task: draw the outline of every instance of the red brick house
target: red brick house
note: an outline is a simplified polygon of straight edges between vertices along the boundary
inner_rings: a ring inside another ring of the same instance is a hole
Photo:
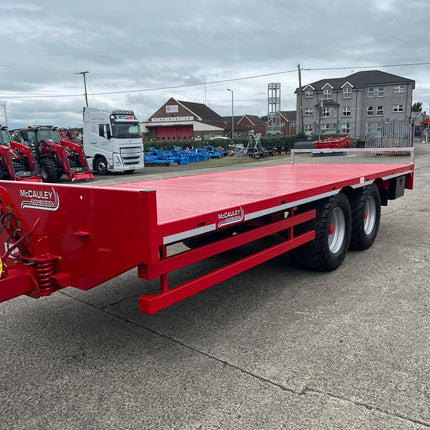
[[[280,135],[293,135],[297,134],[296,119],[296,111],[280,111]],[[266,123],[266,135],[268,130],[271,126],[271,119],[270,118]]]
[[[225,120],[210,108],[204,104],[184,101],[179,101],[171,97],[167,102],[160,107],[147,121],[141,124],[142,132],[146,141],[168,141],[179,142],[189,140],[208,140],[213,137],[220,136],[225,136],[225,132],[228,126]]]

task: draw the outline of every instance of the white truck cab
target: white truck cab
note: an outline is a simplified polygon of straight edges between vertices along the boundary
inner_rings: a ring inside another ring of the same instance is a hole
[[[104,175],[110,172],[121,172],[132,173],[135,169],[144,169],[143,143],[139,123],[132,110],[106,110],[89,107],[84,107],[83,118],[83,144],[84,150],[88,163],[96,173]]]

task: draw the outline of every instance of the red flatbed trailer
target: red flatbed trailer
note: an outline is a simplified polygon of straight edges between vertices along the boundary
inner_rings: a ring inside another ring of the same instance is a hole
[[[160,294],[140,297],[140,308],[143,313],[151,314],[265,261],[289,251],[295,261],[310,269],[331,270],[340,265],[349,247],[364,249],[373,244],[379,225],[380,205],[401,196],[405,188],[412,189],[414,164],[286,164],[280,165],[97,187],[91,186],[0,182],[0,241],[5,244],[1,259],[0,302],[24,294],[37,298],[68,286],[88,290],[137,266],[139,277],[149,280],[160,277]],[[167,277],[169,272],[276,233],[282,233],[282,241],[177,286],[169,287]],[[168,247],[182,241],[191,248],[171,255]]]

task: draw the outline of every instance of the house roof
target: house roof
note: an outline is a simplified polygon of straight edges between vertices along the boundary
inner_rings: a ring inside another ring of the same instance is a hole
[[[253,125],[258,126],[265,126],[265,122],[258,116],[256,115],[252,115],[246,114],[242,116],[239,121],[246,117]]]
[[[207,106],[205,104],[178,100],[178,102],[191,112],[196,116],[200,118],[202,122],[203,122],[224,127],[225,121],[221,116]]]
[[[232,118],[231,114],[230,116],[224,116],[222,117],[225,122],[231,127]],[[234,124],[236,125],[243,117],[243,115],[235,116],[237,115],[233,116]]]
[[[296,111],[294,110],[292,111],[281,111],[281,115],[289,121],[289,122],[296,121]]]
[[[415,81],[411,79],[376,70],[371,70],[369,71],[361,71],[342,78],[328,78],[313,82],[302,87],[302,89],[308,86],[314,87],[316,91],[322,91],[322,88],[328,84],[333,87],[334,90],[340,90],[344,84],[348,83],[351,84],[354,89],[362,89],[368,86],[377,85],[412,83],[414,89],[415,87]],[[298,87],[294,93],[298,93]]]

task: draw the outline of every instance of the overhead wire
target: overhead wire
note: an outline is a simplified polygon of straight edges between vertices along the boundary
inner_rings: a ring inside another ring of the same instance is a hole
[[[116,91],[96,92],[88,92],[88,95],[95,96],[122,94],[129,94],[147,92],[160,91],[178,89],[220,84],[259,78],[291,73],[297,72],[297,68],[294,69],[248,76],[203,82],[188,84],[182,84],[147,88],[141,89]],[[415,66],[421,66],[430,65],[430,62],[420,62],[416,63],[407,63],[382,65],[360,66],[318,67],[302,67],[301,70],[308,71],[342,70],[381,68]],[[36,95],[23,95],[1,96],[2,99],[26,99],[57,98],[82,97],[82,93],[77,94],[52,94],[48,95],[44,94]]]

